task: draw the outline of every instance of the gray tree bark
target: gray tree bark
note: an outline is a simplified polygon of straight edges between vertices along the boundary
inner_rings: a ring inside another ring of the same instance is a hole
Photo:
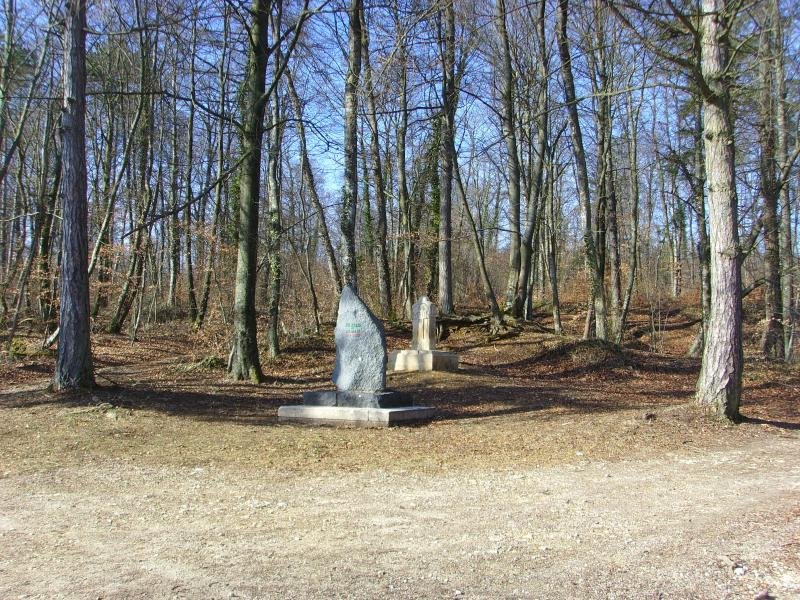
[[[697,402],[715,415],[732,420],[739,418],[743,361],[741,330],[742,308],[739,234],[738,229],[738,204],[736,188],[733,126],[730,111],[729,72],[729,43],[728,33],[732,17],[727,0],[703,0],[701,26],[701,66],[703,99],[705,166],[708,187],[711,267],[711,303],[707,336],[697,388]]]
[[[393,317],[391,283],[387,250],[387,224],[386,213],[387,207],[386,190],[384,185],[379,133],[377,118],[376,97],[369,51],[369,34],[364,13],[362,10],[362,47],[367,105],[367,119],[370,130],[370,148],[372,177],[375,188],[376,209],[375,222],[375,233],[377,241],[374,256],[376,264],[378,279],[378,286],[382,315]]]
[[[357,257],[355,245],[355,234],[358,197],[358,149],[357,130],[358,108],[358,90],[361,68],[361,50],[362,38],[361,27],[363,7],[363,0],[351,0],[348,12],[349,21],[348,68],[345,82],[344,101],[344,180],[343,199],[340,223],[344,249],[342,262],[344,281],[358,291],[357,264]]]
[[[452,203],[453,173],[455,157],[454,147],[455,125],[455,115],[457,103],[457,96],[455,68],[455,13],[452,1],[447,1],[441,10],[444,23],[444,31],[440,38],[444,45],[441,49],[442,69],[442,119],[440,153],[439,183],[440,191],[438,246],[438,291],[439,309],[442,314],[452,314],[454,309],[452,262]]]
[[[85,141],[86,85],[86,0],[70,0],[67,4],[64,38],[64,103],[62,113],[62,153],[63,157],[62,198],[62,254],[60,280],[60,312],[59,317],[61,336],[59,343],[54,376],[54,386],[58,391],[91,387],[94,383],[90,336],[88,268],[88,234],[87,179]]]
[[[512,66],[510,43],[506,22],[507,14],[505,0],[498,0],[496,4],[496,16],[501,48],[500,64],[501,96],[502,107],[500,111],[502,130],[506,146],[507,173],[508,181],[510,245],[509,250],[509,270],[506,293],[506,307],[512,309],[516,295],[521,264],[520,247],[521,242],[520,229],[520,201],[521,197],[520,182],[520,170],[514,108],[514,78]]]
[[[536,31],[537,45],[539,52],[539,60],[537,68],[541,88],[538,92],[535,105],[536,137],[535,155],[530,158],[533,163],[531,170],[526,210],[525,225],[520,244],[520,265],[516,287],[516,293],[512,308],[512,317],[522,318],[526,303],[530,306],[529,289],[529,282],[531,275],[534,244],[534,233],[538,230],[541,219],[539,206],[545,202],[542,192],[542,186],[544,170],[544,157],[549,137],[548,85],[549,55],[545,35],[545,1],[541,0],[539,6]]]
[[[233,318],[233,343],[228,366],[230,377],[235,380],[249,380],[260,383],[263,379],[258,349],[255,301],[255,287],[257,264],[258,223],[263,125],[266,104],[263,99],[268,59],[268,23],[270,2],[266,0],[253,0],[251,11],[253,20],[249,33],[248,63],[241,91],[241,107],[243,127],[241,138],[241,153],[246,157],[242,165],[239,193],[238,245]]]
[[[779,14],[773,16],[768,14],[764,20],[758,54],[761,89],[760,95],[759,156],[760,185],[763,202],[763,220],[765,251],[764,261],[765,275],[765,323],[761,343],[761,351],[765,358],[783,360],[784,356],[783,304],[781,282],[780,251],[780,236],[778,218],[778,210],[780,181],[776,161],[776,148],[775,125],[776,112],[774,58],[776,49],[773,39],[774,21],[780,18]]]
[[[568,0],[559,0],[557,33],[562,75],[564,86],[573,144],[573,153],[576,164],[578,192],[584,220],[584,239],[586,272],[591,287],[590,292],[594,316],[596,337],[602,340],[608,339],[605,291],[601,275],[598,268],[597,256],[592,228],[592,216],[588,172],[580,122],[578,114],[567,31]]]

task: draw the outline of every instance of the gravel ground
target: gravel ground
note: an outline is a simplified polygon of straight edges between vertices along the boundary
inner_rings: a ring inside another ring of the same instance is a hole
[[[730,598],[800,598],[800,432],[788,429],[737,447],[708,451],[686,450],[666,453],[660,460],[591,461],[578,456],[573,464],[519,470],[465,469],[427,473],[379,470],[312,475],[217,466],[140,465],[115,458],[38,472],[0,474],[0,598]]]

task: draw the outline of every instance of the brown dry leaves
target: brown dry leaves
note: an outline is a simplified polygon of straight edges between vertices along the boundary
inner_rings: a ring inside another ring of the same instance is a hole
[[[170,324],[142,334],[139,341],[99,334],[93,337],[98,387],[92,394],[58,396],[46,390],[53,360],[52,354],[31,352],[25,359],[2,362],[0,397],[0,475],[43,470],[113,458],[133,463],[192,465],[217,464],[237,468],[313,472],[382,470],[427,472],[448,469],[504,469],[635,457],[654,458],[679,450],[701,451],[737,444],[754,436],[778,435],[800,427],[800,379],[796,366],[769,365],[751,358],[748,363],[743,414],[753,419],[734,428],[709,421],[691,405],[699,364],[697,360],[559,337],[527,328],[515,336],[492,341],[477,328],[455,330],[441,346],[460,353],[463,368],[457,373],[393,374],[389,386],[411,393],[418,404],[437,406],[441,417],[426,426],[380,430],[303,427],[276,423],[278,405],[299,402],[302,391],[327,387],[333,360],[332,334],[294,341],[279,359],[263,365],[269,380],[261,386],[226,381],[224,365],[224,330],[211,328],[200,334],[180,325]],[[670,348],[689,346],[694,327],[664,331]],[[405,347],[407,332],[391,330],[389,347]],[[672,319],[687,321],[677,312]],[[582,319],[571,320],[576,329]]]

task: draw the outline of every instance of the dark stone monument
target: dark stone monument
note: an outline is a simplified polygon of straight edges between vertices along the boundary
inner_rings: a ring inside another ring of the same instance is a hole
[[[336,390],[303,393],[303,405],[320,406],[336,406],[390,408],[411,405],[410,399],[403,394],[385,388],[387,355],[384,329],[381,321],[376,318],[349,284],[343,289],[340,299],[335,330],[336,358],[332,379],[336,386]]]
[[[303,405],[279,407],[278,419],[288,421],[349,423],[379,426],[430,419],[433,415],[433,409],[426,407],[416,407],[406,394],[385,388],[387,355],[384,329],[382,323],[371,312],[349,284],[343,289],[340,299],[335,330],[336,358],[332,379],[336,386],[335,390],[304,392]]]

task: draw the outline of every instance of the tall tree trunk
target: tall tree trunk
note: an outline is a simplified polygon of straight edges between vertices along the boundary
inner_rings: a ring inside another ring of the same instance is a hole
[[[375,188],[376,209],[375,224],[375,232],[377,240],[375,255],[381,311],[387,317],[393,317],[391,283],[387,250],[387,224],[386,215],[387,205],[381,157],[379,131],[378,126],[374,85],[369,50],[369,34],[364,13],[362,10],[362,57],[363,55],[367,106],[367,118],[371,134],[370,145],[372,176]]]
[[[598,258],[598,275],[602,282],[604,278],[607,264],[610,277],[609,288],[608,307],[612,337],[619,328],[621,293],[620,254],[617,215],[617,200],[614,177],[613,152],[613,119],[611,101],[613,91],[609,65],[608,50],[609,43],[606,36],[606,14],[602,2],[594,1],[594,7],[596,38],[596,50],[589,55],[598,79],[594,84],[598,95],[597,125],[599,133],[598,150],[598,167],[599,173],[597,189],[598,201],[597,216],[597,238],[596,247]]]
[[[136,230],[132,245],[129,266],[114,312],[107,329],[109,333],[116,334],[120,333],[141,288],[145,257],[149,242],[149,232],[146,226],[150,211],[154,205],[157,195],[151,186],[154,157],[153,147],[155,135],[154,118],[154,97],[151,93],[157,58],[157,40],[151,40],[148,36],[148,32],[142,27],[139,34],[140,44],[140,87],[142,98],[146,99],[143,111],[144,125],[137,130],[132,130],[130,135],[138,139],[138,158],[136,187],[131,192],[132,197],[136,197],[136,202],[131,201],[130,218],[131,228]],[[143,16],[137,12],[137,20],[141,26]],[[156,179],[156,186],[160,186],[160,179]],[[135,178],[129,174],[129,181]]]
[[[705,160],[709,202],[711,266],[711,308],[708,333],[703,354],[702,366],[697,386],[697,402],[718,416],[734,420],[739,416],[743,361],[741,330],[742,309],[739,235],[738,230],[738,205],[736,188],[733,126],[730,113],[730,99],[728,75],[729,46],[728,31],[732,17],[728,12],[728,0],[703,0],[703,13],[701,26],[704,132]]]
[[[492,326],[496,328],[500,327],[503,323],[503,319],[501,310],[498,304],[488,271],[485,258],[485,249],[480,236],[480,233],[473,217],[469,206],[466,191],[461,176],[459,164],[456,158],[454,162],[454,172],[456,181],[459,188],[459,194],[462,200],[463,210],[468,222],[472,236],[473,247],[478,263],[479,271],[485,299],[490,309]],[[455,158],[455,152],[453,154]]]
[[[782,310],[784,341],[784,357],[789,362],[792,358],[792,336],[794,329],[793,303],[794,275],[794,248],[792,230],[792,211],[789,186],[784,175],[788,175],[789,161],[789,137],[787,107],[787,95],[785,65],[785,52],[782,20],[779,0],[772,0],[771,7],[774,16],[775,46],[774,75],[776,87],[777,147],[778,159],[782,175],[781,185],[779,193],[780,215],[779,256],[782,264],[781,283]]]
[[[86,0],[70,0],[67,5],[64,36],[65,59],[64,64],[64,104],[62,112],[63,193],[62,219],[62,254],[60,280],[60,329],[62,333],[58,348],[54,377],[54,388],[64,390],[92,387],[94,382],[90,338],[88,269],[88,232],[87,179],[85,142],[86,86]]]
[[[267,343],[268,355],[273,358],[277,357],[280,351],[279,338],[279,310],[280,304],[282,264],[281,259],[281,206],[280,202],[281,188],[281,175],[280,171],[281,151],[281,144],[283,131],[280,98],[277,92],[272,96],[270,129],[269,133],[270,139],[267,168],[268,184],[267,221],[268,225],[269,278],[269,289]],[[279,10],[273,21],[273,35],[278,39],[280,28],[281,14]]]
[[[344,248],[342,263],[345,283],[358,290],[357,267],[357,259],[355,243],[357,206],[358,200],[358,149],[357,130],[358,108],[358,90],[361,67],[361,47],[362,41],[361,26],[363,7],[363,0],[351,0],[349,10],[349,39],[348,68],[345,82],[344,103],[344,184],[342,209],[340,222]]]
[[[187,127],[186,154],[186,190],[183,228],[184,232],[184,243],[185,271],[187,287],[188,311],[189,322],[193,324],[197,319],[197,302],[195,289],[192,247],[192,216],[191,212],[193,193],[192,178],[193,180],[195,103],[195,62],[197,35],[196,26],[196,15],[192,25],[192,37],[190,65],[191,97]]]
[[[709,324],[711,308],[711,290],[710,247],[708,233],[708,226],[705,207],[705,165],[703,141],[703,122],[701,105],[699,104],[695,115],[694,140],[694,172],[692,176],[692,191],[694,208],[697,219],[698,235],[698,257],[700,269],[701,295],[701,308],[702,318],[701,325],[696,338],[689,351],[689,356],[698,356],[702,355]]]
[[[631,204],[631,245],[630,270],[626,287],[614,333],[614,338],[617,344],[623,344],[625,327],[631,303],[637,275],[638,265],[639,207],[639,197],[638,140],[639,106],[634,108],[632,93],[630,90],[627,95],[627,122],[629,173],[629,193]]]
[[[177,307],[177,299],[178,279],[181,271],[180,250],[180,241],[181,235],[179,221],[179,179],[178,132],[177,65],[174,64],[173,86],[176,96],[172,103],[172,115],[173,121],[171,139],[172,146],[171,155],[170,180],[170,197],[169,238],[169,261],[168,306],[172,308]]]
[[[403,277],[401,285],[401,296],[405,318],[411,319],[412,306],[415,296],[416,276],[414,260],[415,246],[414,241],[412,205],[407,182],[406,153],[406,139],[408,124],[407,73],[407,59],[404,48],[405,39],[400,39],[398,43],[398,59],[400,63],[400,77],[399,122],[397,127],[396,142],[398,181],[398,203],[400,215],[400,227],[403,239]]]
[[[440,193],[438,247],[438,293],[439,309],[442,314],[450,314],[454,312],[452,261],[452,188],[455,154],[454,150],[455,122],[455,115],[458,99],[455,78],[455,14],[453,2],[444,2],[443,9],[439,16],[444,22],[444,32],[439,35],[440,39],[442,68],[442,125],[439,152],[440,158],[439,181]]]
[[[248,380],[259,382],[263,380],[257,342],[255,295],[257,263],[258,221],[262,145],[265,104],[263,99],[268,59],[268,23],[270,2],[266,0],[253,0],[251,11],[253,22],[249,31],[248,59],[245,78],[242,85],[241,96],[243,130],[241,136],[241,153],[245,156],[240,177],[238,225],[238,246],[233,319],[234,338],[228,366],[230,377],[235,380]]]
[[[222,205],[224,183],[222,179],[225,168],[225,119],[227,100],[227,66],[229,31],[229,10],[226,6],[224,12],[223,41],[218,70],[218,79],[220,88],[219,111],[220,116],[219,123],[217,145],[217,183],[215,187],[215,202],[210,241],[206,257],[206,265],[199,309],[195,324],[198,329],[203,326],[207,312],[210,293],[210,288],[218,239],[218,235]]]
[[[615,332],[620,330],[622,289],[621,276],[621,266],[617,202],[617,196],[615,186],[612,147],[612,132],[610,120],[610,108],[609,110],[609,129],[604,150],[606,170],[605,183],[605,195],[607,199],[606,219],[607,223],[607,238],[610,268],[609,269],[610,281],[609,310],[611,314],[611,328]]]
[[[586,272],[591,287],[590,293],[592,308],[589,313],[594,312],[595,332],[598,339],[608,340],[605,290],[599,269],[592,228],[592,220],[588,173],[581,129],[578,113],[567,32],[568,0],[559,0],[559,6],[557,32],[559,51],[561,59],[561,69],[572,136],[573,153],[576,165],[578,194],[583,213],[584,223],[584,239]]]
[[[53,294],[55,286],[51,286],[50,257],[51,253],[53,225],[56,218],[56,208],[62,173],[62,152],[55,146],[54,155],[53,181],[48,196],[45,216],[43,220],[42,231],[39,239],[37,276],[40,282],[39,296],[38,301],[39,309],[46,333],[50,332],[51,326],[57,327],[53,322],[54,302]]]
[[[537,22],[537,44],[540,56],[537,68],[540,85],[535,107],[536,133],[535,156],[529,157],[533,164],[531,170],[526,211],[526,225],[521,239],[520,260],[520,267],[512,310],[512,315],[516,318],[522,317],[527,302],[530,307],[529,288],[529,281],[531,274],[534,244],[533,243],[534,234],[540,226],[540,206],[546,202],[542,193],[542,185],[544,169],[544,157],[548,141],[549,130],[548,125],[549,121],[548,100],[549,93],[548,84],[549,57],[545,35],[545,0],[540,0]]]
[[[500,38],[501,50],[500,64],[501,96],[502,105],[500,111],[502,130],[506,145],[509,206],[510,251],[509,260],[509,270],[506,294],[506,308],[512,308],[516,296],[521,264],[520,245],[521,241],[520,232],[520,170],[515,120],[514,99],[514,76],[512,66],[510,44],[506,23],[507,15],[505,0],[498,0],[496,4],[496,16]]]
[[[759,142],[760,148],[759,162],[761,194],[763,199],[763,218],[765,253],[764,259],[765,277],[765,324],[761,342],[761,350],[765,358],[783,360],[784,356],[783,305],[780,272],[780,239],[778,213],[779,182],[776,161],[775,118],[776,114],[774,91],[775,86],[773,61],[776,49],[772,39],[774,23],[774,19],[768,17],[763,24],[758,56],[761,85],[760,102]]]
[[[53,118],[53,112],[47,111],[44,128],[42,134],[39,170],[40,168],[36,205],[30,244],[30,248],[25,259],[25,262],[17,282],[14,312],[7,336],[10,344],[13,340],[19,323],[23,304],[28,297],[27,290],[33,268],[36,263],[37,253],[41,247],[40,240],[49,218],[48,203],[49,192],[48,179],[50,172],[50,166],[49,161],[52,149],[51,144],[54,129]]]
[[[554,334],[560,335],[564,333],[561,316],[558,277],[557,254],[557,231],[558,221],[556,217],[555,176],[556,169],[553,163],[554,146],[549,152],[548,171],[545,194],[547,205],[547,220],[546,224],[547,234],[547,253],[548,275],[551,293]],[[560,215],[560,204],[558,211]]]

